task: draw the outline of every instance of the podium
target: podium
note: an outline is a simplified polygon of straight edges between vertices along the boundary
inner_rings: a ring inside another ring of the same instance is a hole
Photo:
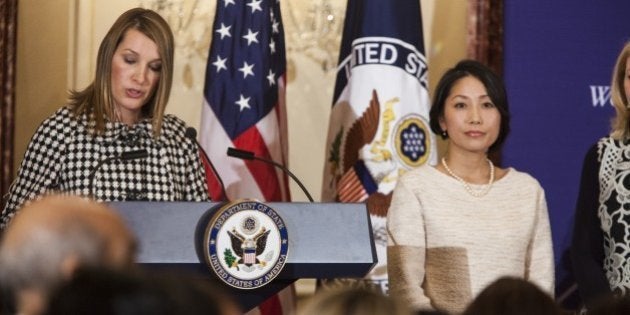
[[[377,258],[369,215],[365,204],[331,203],[293,203],[265,202],[282,217],[287,228],[289,240],[288,258],[281,273],[270,283],[263,287],[249,290],[233,288],[217,280],[235,299],[244,312],[249,310],[300,278],[359,278],[365,276],[377,262]],[[138,263],[150,268],[184,269],[215,279],[216,275],[205,263],[203,247],[203,238],[206,226],[214,213],[222,204],[213,202],[151,202],[129,201],[127,202],[112,202],[108,204],[120,213],[137,236],[139,244]]]

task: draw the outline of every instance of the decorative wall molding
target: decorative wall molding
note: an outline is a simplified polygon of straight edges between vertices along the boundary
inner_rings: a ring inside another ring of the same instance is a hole
[[[4,0],[0,2],[0,81],[3,85],[0,89],[0,191],[3,197],[7,192],[13,178],[14,123],[15,97],[15,79],[17,19],[17,0]]]
[[[68,61],[68,80],[67,85],[69,89],[81,89],[87,86],[93,80],[93,63],[92,56],[89,52],[93,50],[93,17],[93,1],[86,1],[74,0],[69,3],[70,17],[69,25]]]

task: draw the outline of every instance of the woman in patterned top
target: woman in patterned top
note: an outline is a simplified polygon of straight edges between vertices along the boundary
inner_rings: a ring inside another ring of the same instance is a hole
[[[626,295],[630,294],[630,215],[630,135],[630,101],[630,41],[624,47],[618,57],[613,72],[611,86],[611,100],[616,110],[616,116],[613,121],[610,135],[599,140],[589,149],[584,159],[578,200],[577,202],[571,252],[574,273],[582,299],[588,308],[592,307],[597,300],[607,298],[611,293]]]
[[[475,61],[465,60],[446,72],[437,85],[430,113],[430,124],[432,131],[449,139],[446,154],[437,166],[424,165],[403,175],[395,188],[387,218],[388,244],[388,275],[391,295],[402,299],[417,309],[435,309],[455,314],[460,313],[484,288],[497,279],[504,276],[518,277],[534,283],[551,296],[554,289],[554,265],[550,226],[544,192],[539,183],[529,175],[511,168],[496,168],[488,158],[488,153],[500,147],[507,135],[509,128],[509,117],[507,96],[501,79],[485,66]]]
[[[59,191],[93,198],[102,201],[146,200],[155,201],[204,201],[209,199],[204,172],[195,142],[187,137],[185,123],[175,116],[164,114],[172,83],[174,46],[172,33],[166,21],[153,11],[136,7],[122,14],[107,33],[99,48],[94,82],[82,91],[72,91],[67,105],[58,110],[40,125],[29,144],[15,181],[11,187],[1,217],[0,228],[5,227],[22,204],[50,191]],[[124,152],[146,150],[147,155],[130,159],[122,158]]]

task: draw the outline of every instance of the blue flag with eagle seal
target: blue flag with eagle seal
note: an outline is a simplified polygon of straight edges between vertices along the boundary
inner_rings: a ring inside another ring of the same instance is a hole
[[[386,257],[387,239],[385,221],[392,193],[398,178],[407,171],[426,163],[435,164],[437,157],[434,135],[430,131],[428,118],[429,106],[427,63],[424,49],[420,1],[400,0],[348,0],[347,8],[327,140],[322,197],[322,201],[351,202],[366,202],[370,213],[379,262],[364,279],[330,279],[323,281],[324,286],[343,285],[363,285],[388,293]]]

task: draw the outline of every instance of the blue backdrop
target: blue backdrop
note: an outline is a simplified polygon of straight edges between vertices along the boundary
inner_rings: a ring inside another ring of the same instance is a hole
[[[577,0],[570,1],[543,0],[505,1],[505,36],[504,75],[508,91],[512,117],[512,131],[503,150],[503,164],[528,172],[540,181],[545,190],[551,218],[556,264],[556,293],[559,298],[571,291],[572,281],[567,250],[569,246],[582,163],[586,151],[597,139],[608,134],[614,109],[610,103],[607,91],[616,57],[625,42],[630,39],[630,0],[607,1]],[[560,302],[568,306],[577,302],[572,298]]]

